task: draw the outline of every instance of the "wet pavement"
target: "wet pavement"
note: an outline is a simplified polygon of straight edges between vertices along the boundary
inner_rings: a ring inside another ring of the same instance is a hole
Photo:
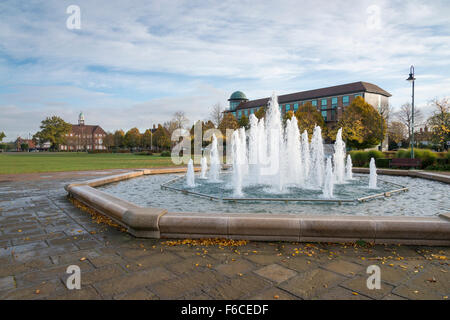
[[[107,224],[99,223],[89,213],[74,206],[68,199],[63,187],[67,183],[124,171],[120,170],[53,173],[0,176],[0,299],[289,299],[449,299],[450,287],[449,247],[438,247],[355,244],[319,244],[271,242],[189,241],[138,239]],[[67,269],[71,265],[78,265],[81,271],[81,290],[70,290],[66,287]],[[381,289],[367,289],[367,268],[372,265],[380,266],[381,273]]]

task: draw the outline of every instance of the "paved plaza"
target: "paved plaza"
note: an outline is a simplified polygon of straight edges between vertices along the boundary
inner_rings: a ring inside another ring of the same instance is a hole
[[[64,187],[67,183],[117,173],[124,170],[110,170],[85,173],[73,172],[0,176],[0,299],[259,299],[447,299],[450,294],[450,269],[449,264],[450,248],[396,245],[340,244],[315,244],[280,242],[186,241],[142,239],[135,238],[117,228],[101,222],[99,218],[74,206],[68,199]],[[66,286],[68,265],[78,265],[81,270],[81,290],[68,290]],[[381,267],[381,289],[369,290],[365,284],[369,275],[365,272],[370,264]]]

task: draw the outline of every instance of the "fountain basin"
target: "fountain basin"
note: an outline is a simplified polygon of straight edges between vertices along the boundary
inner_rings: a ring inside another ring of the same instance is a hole
[[[257,214],[195,212],[191,213],[181,212],[172,212],[166,208],[144,207],[119,198],[98,189],[98,187],[133,178],[157,174],[186,172],[181,168],[168,169],[136,170],[129,173],[112,176],[69,185],[65,187],[69,195],[82,202],[86,205],[109,217],[127,229],[129,233],[137,237],[154,238],[222,238],[270,241],[342,242],[362,240],[378,243],[396,243],[426,245],[450,245],[450,213],[444,213],[437,216],[424,217],[392,216],[353,216],[309,214],[273,214],[255,213]],[[393,175],[406,175],[444,182],[450,185],[450,177],[431,173],[397,170],[390,170],[386,173]],[[364,171],[364,169],[356,169],[353,171]],[[383,170],[379,170],[378,174],[383,174]]]

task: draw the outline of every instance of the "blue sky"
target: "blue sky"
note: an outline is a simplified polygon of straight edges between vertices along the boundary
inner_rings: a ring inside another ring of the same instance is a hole
[[[76,123],[78,113],[83,110],[88,124],[99,124],[106,130],[127,129],[136,126],[141,130],[170,119],[175,111],[184,110],[191,121],[207,118],[212,105],[218,102],[225,106],[230,93],[240,89],[251,99],[270,96],[273,91],[282,94],[357,81],[372,82],[393,94],[391,102],[395,110],[410,99],[410,88],[406,80],[411,63],[416,66],[416,96],[418,105],[429,113],[428,101],[450,96],[450,4],[446,1],[348,1],[176,1],[117,1],[55,0],[37,1],[3,0],[0,4],[0,130],[5,132],[8,140],[15,140],[19,135],[25,137],[39,129],[40,121],[47,116],[59,115],[69,122]],[[71,30],[66,27],[68,5],[78,5],[81,10],[81,30]]]

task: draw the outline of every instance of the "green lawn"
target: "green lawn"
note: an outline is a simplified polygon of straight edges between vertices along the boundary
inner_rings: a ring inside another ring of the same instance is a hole
[[[68,171],[74,171],[128,168],[147,168],[173,166],[171,157],[150,156],[127,154],[98,154],[76,153],[53,153],[43,152],[41,153],[0,153],[0,174],[11,174],[22,173],[45,172]]]

